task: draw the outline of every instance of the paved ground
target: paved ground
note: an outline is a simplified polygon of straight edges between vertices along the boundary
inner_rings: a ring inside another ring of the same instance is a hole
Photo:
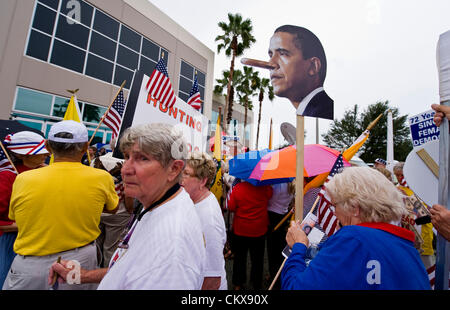
[[[271,284],[272,280],[270,278],[269,272],[268,265],[267,246],[264,253],[263,281],[262,289],[267,290]],[[228,289],[233,290],[234,288],[232,282],[232,277],[233,259],[228,259],[225,261],[225,265],[227,276]],[[247,282],[244,287],[245,290],[252,290],[254,289],[250,281],[250,270],[251,266],[250,261],[250,256],[248,253],[247,262]],[[227,225],[228,219],[226,212],[224,216],[226,227],[230,227]]]

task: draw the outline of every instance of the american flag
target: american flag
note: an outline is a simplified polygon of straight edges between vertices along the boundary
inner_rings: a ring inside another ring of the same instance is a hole
[[[150,96],[158,100],[166,106],[170,108],[174,105],[176,101],[176,97],[172,87],[164,61],[164,58],[161,58],[157,64],[147,84],[146,88],[148,91]]]
[[[234,187],[235,186],[241,182],[241,179],[237,178],[236,177],[233,181],[231,186],[227,194],[227,197],[225,203],[225,209],[228,210],[228,200],[230,199],[232,191]]]
[[[124,99],[123,91],[121,90],[117,96],[111,107],[108,112],[103,122],[107,126],[113,131],[112,138],[114,138],[118,136],[122,119],[123,114],[125,109],[126,103]]]
[[[325,185],[333,176],[341,171],[343,167],[343,159],[342,154],[339,154],[321,190],[318,195],[321,199],[318,210],[318,223],[322,228],[326,235],[330,236],[336,232],[338,221],[335,215],[333,210],[334,206],[332,206],[331,200],[325,190]]]
[[[201,96],[200,93],[198,86],[197,76],[195,76],[194,83],[188,99],[187,103],[194,108],[199,111],[201,108],[202,101],[200,97]]]
[[[433,289],[434,291],[435,285],[435,278],[436,264],[433,265],[427,269],[427,272],[430,283],[431,289]],[[449,273],[449,291],[450,289],[450,271]]]
[[[119,202],[120,201],[124,200],[124,188],[123,181],[118,181],[120,182],[115,183],[115,190],[119,198]]]
[[[0,148],[0,171],[8,170],[15,173],[15,172],[11,163],[8,159],[4,151],[3,152],[3,148]],[[2,143],[1,140],[0,143]]]

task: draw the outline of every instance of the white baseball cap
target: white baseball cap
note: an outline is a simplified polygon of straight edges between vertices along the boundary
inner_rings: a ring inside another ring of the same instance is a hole
[[[23,131],[13,134],[9,135],[4,139],[7,144],[7,148],[14,153],[25,155],[32,155],[47,154],[49,153],[45,147],[45,139],[40,135],[34,132],[28,131]]]
[[[64,120],[53,125],[50,130],[48,140],[56,142],[69,143],[79,143],[88,142],[88,132],[86,127],[84,124],[71,120]],[[60,133],[68,133],[73,134],[71,138],[56,137],[54,136]]]

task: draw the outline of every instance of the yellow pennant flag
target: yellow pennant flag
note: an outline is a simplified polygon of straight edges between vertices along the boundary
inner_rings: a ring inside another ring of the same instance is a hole
[[[270,133],[269,140],[269,144],[268,148],[271,150],[272,150],[273,136],[272,124],[272,120],[271,118],[270,127]]]
[[[221,134],[222,132],[220,122],[220,112],[219,114],[216,127],[215,136],[215,140],[213,157],[216,159],[217,163],[217,171],[215,179],[213,184],[210,190],[216,197],[220,205],[221,205],[221,201],[223,194],[222,178],[221,165],[221,161],[222,155],[221,148],[222,138]]]
[[[75,95],[71,95],[73,96],[71,97],[64,116],[63,120],[73,120],[79,122],[81,122],[81,120],[79,108],[77,99]]]
[[[77,99],[75,95],[72,95],[72,96],[66,109],[63,120],[73,120],[79,122],[81,122],[81,118]],[[52,153],[50,160],[50,164],[52,164],[54,159],[53,155]]]

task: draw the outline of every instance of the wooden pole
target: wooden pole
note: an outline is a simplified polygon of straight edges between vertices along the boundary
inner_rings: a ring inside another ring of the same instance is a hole
[[[283,267],[287,259],[288,258],[285,258],[277,273],[272,282],[269,288],[271,291],[278,278],[281,273]],[[315,208],[318,203],[320,196],[318,196],[315,201],[312,208],[311,209],[308,213],[309,214],[314,212]],[[284,222],[288,218],[291,212],[288,212],[288,213],[285,217]],[[277,226],[282,224],[281,221]],[[277,228],[277,227],[274,230],[274,232]]]
[[[296,171],[295,194],[295,220],[300,222],[303,218],[303,196],[304,158],[304,117],[298,114],[296,117]]]
[[[304,157],[304,117],[300,115],[296,115],[296,164],[295,201],[295,221],[303,221],[303,185]],[[273,287],[278,278],[287,259],[285,258],[270,286],[268,290],[272,290]],[[310,212],[314,209],[312,208]]]
[[[90,145],[98,130],[112,106],[117,97],[122,90],[126,82],[126,80],[124,80],[116,94],[110,104],[108,108],[100,120],[98,125],[94,133],[89,141],[88,145]]]
[[[289,211],[282,220],[277,224],[273,230],[273,232],[277,230],[291,215],[292,211]],[[317,196],[315,201],[309,213],[313,213],[314,210],[320,198],[320,196]]]

